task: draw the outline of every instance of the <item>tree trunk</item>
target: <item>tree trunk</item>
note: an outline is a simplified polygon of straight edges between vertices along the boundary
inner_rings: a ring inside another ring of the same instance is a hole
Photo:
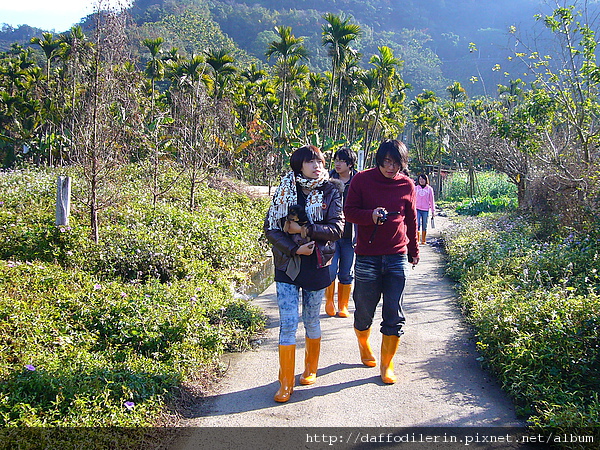
[[[526,181],[525,176],[519,174],[517,182],[517,191],[518,207],[519,209],[526,208],[527,203],[527,199],[526,197],[527,193],[526,188]]]
[[[90,221],[92,233],[92,238],[95,244],[98,244],[99,240],[99,232],[97,212],[98,207],[97,202],[97,190],[96,181],[95,176],[92,180],[91,187],[90,215]]]
[[[476,183],[474,167],[473,166],[471,162],[469,165],[468,173],[469,179],[469,194],[471,198],[474,198],[476,194]]]

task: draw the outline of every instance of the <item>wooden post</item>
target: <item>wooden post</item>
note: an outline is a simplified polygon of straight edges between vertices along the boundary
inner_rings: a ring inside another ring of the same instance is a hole
[[[71,179],[67,176],[59,176],[57,182],[56,212],[56,226],[68,226],[69,224],[70,205],[71,185]]]

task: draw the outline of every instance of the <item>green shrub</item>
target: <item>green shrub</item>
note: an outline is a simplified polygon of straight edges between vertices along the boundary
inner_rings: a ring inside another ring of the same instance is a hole
[[[517,189],[515,184],[509,182],[506,175],[494,172],[476,172],[476,182],[475,197],[484,197],[499,198],[503,197],[516,198],[517,194]],[[469,190],[469,181],[468,172],[464,171],[452,173],[444,183],[442,199],[448,201],[457,201],[471,198]]]
[[[141,286],[116,282],[99,282],[83,272],[63,272],[57,266],[34,263],[0,262],[0,328],[1,332],[0,361],[0,376],[3,380],[2,400],[0,404],[0,426],[86,425],[125,425],[130,426],[147,425],[164,405],[169,390],[185,379],[192,379],[209,364],[214,364],[224,349],[245,349],[252,336],[264,329],[265,321],[261,312],[247,301],[234,298],[228,284],[207,279],[202,284],[179,282],[168,285],[154,282]],[[127,400],[136,403],[135,413],[122,406]],[[219,324],[212,322],[213,317],[219,317]]]
[[[0,172],[0,383],[0,426],[113,426],[140,427],[154,424],[164,411],[171,395],[181,383],[202,377],[219,367],[219,357],[225,350],[236,351],[248,349],[254,337],[265,329],[265,315],[249,301],[235,295],[236,283],[247,280],[255,264],[263,258],[267,242],[261,237],[263,217],[269,201],[253,200],[235,193],[199,187],[197,211],[187,211],[182,189],[174,189],[168,199],[152,207],[137,166],[123,167],[119,186],[106,186],[119,192],[119,200],[100,213],[100,244],[91,243],[87,212],[74,202],[69,228],[54,226],[55,170]],[[114,436],[109,433],[91,438],[109,444]]]
[[[147,194],[138,180],[138,166],[131,166],[122,173],[123,183],[119,188],[122,202],[125,197],[128,203],[116,203],[102,212],[100,218],[100,242],[96,247],[89,241],[90,231],[86,212],[74,202],[70,227],[58,227],[54,225],[55,175],[45,172],[40,173],[17,171],[0,175],[0,258],[24,261],[45,261],[82,269],[102,278],[147,281],[155,278],[165,282],[189,277],[196,260],[208,262],[211,267],[228,275],[233,281],[246,280],[257,260],[262,259],[268,245],[262,235],[262,222],[268,206],[268,199],[255,200],[234,192],[226,193],[202,186],[197,193],[198,210],[188,211],[182,202],[159,203],[153,208]]]
[[[480,218],[461,219],[447,234],[448,273],[459,282],[462,306],[477,334],[477,345],[485,363],[499,378],[504,388],[516,401],[522,414],[526,415],[535,426],[557,431],[588,432],[588,427],[596,426],[599,413],[597,392],[600,385],[600,280],[597,275],[600,265],[600,243],[597,226],[583,235],[571,234],[564,236],[557,231],[542,242],[539,238],[539,230],[544,227],[531,218],[515,215],[489,216]]]
[[[456,208],[457,213],[461,215],[470,215],[472,216],[492,212],[506,212],[516,210],[518,205],[517,199],[508,197],[499,197],[495,198],[490,196],[478,197],[474,199],[466,200],[459,204]]]

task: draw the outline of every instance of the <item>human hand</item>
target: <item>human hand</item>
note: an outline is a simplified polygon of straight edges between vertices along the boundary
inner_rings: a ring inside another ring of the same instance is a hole
[[[378,207],[373,210],[372,217],[374,223],[376,224],[383,223],[382,219],[387,212],[388,211],[384,208],[382,207]]]
[[[315,242],[311,241],[307,243],[302,245],[297,249],[296,254],[300,255],[304,255],[308,256],[312,254],[314,250]]]
[[[287,220],[285,225],[284,227],[284,231],[290,234],[300,234],[302,233],[302,229],[303,227],[296,222],[295,221],[291,221]]]

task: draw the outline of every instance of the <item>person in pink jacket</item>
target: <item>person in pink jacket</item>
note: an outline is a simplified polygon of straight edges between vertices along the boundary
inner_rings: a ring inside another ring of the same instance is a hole
[[[418,177],[418,182],[416,188],[416,199],[417,221],[417,232],[418,238],[421,244],[426,244],[427,225],[429,214],[431,210],[432,218],[435,217],[435,210],[434,193],[433,189],[429,184],[429,177],[425,174],[420,174]]]

